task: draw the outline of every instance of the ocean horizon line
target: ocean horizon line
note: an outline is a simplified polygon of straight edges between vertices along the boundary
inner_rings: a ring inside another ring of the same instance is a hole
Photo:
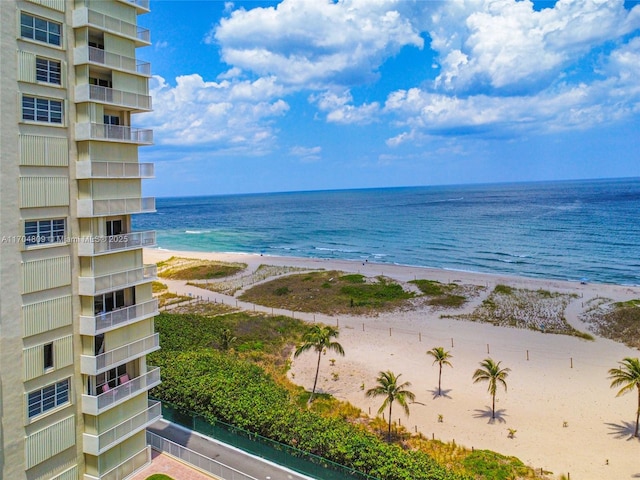
[[[640,176],[629,176],[627,177],[612,177],[560,179],[536,180],[518,180],[510,181],[461,183],[422,185],[384,186],[353,187],[337,188],[324,188],[304,190],[283,190],[227,193],[215,194],[173,195],[155,195],[154,198],[159,199],[189,199],[219,197],[244,196],[273,195],[278,195],[312,193],[348,192],[382,190],[399,190],[441,188],[491,187],[525,185],[570,183],[579,182],[608,182],[640,180]]]

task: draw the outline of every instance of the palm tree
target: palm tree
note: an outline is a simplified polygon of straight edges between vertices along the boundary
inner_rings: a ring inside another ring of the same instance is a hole
[[[233,334],[230,329],[226,328],[220,332],[219,339],[220,346],[221,350],[226,351],[230,349],[232,345],[237,341],[237,337],[233,336]]]
[[[438,394],[440,397],[441,393],[441,382],[442,368],[444,364],[453,368],[453,366],[449,360],[452,356],[449,351],[445,351],[443,347],[435,347],[425,353],[435,358],[432,364],[439,363],[439,373]]]
[[[388,440],[390,443],[391,437],[392,409],[393,402],[396,401],[402,406],[406,415],[409,415],[409,410],[406,399],[414,401],[415,395],[410,391],[404,389],[411,386],[411,382],[405,382],[399,385],[399,378],[401,374],[396,375],[390,371],[385,372],[379,372],[379,376],[376,380],[379,385],[366,391],[366,396],[370,397],[385,396],[384,401],[378,411],[378,415],[383,412],[387,405],[389,406]]]
[[[303,343],[298,346],[294,354],[294,358],[307,351],[312,349],[316,351],[318,355],[317,366],[313,388],[308,403],[311,403],[315,394],[319,372],[320,362],[323,351],[328,350],[332,350],[343,356],[345,354],[342,346],[337,342],[333,342],[332,339],[338,337],[339,334],[338,330],[330,326],[326,326],[312,325],[309,329],[303,336]]]
[[[625,357],[621,363],[620,361],[621,368],[614,368],[609,370],[609,377],[612,381],[610,387],[613,388],[623,386],[616,395],[619,396],[631,391],[636,387],[638,391],[638,408],[636,414],[636,422],[634,436],[639,437],[640,411],[640,360],[637,358]]]
[[[487,358],[480,363],[482,368],[477,369],[473,375],[474,384],[484,381],[488,381],[488,391],[492,396],[492,419],[495,420],[495,399],[498,383],[502,384],[506,393],[507,389],[507,385],[505,380],[508,376],[509,368],[500,368],[501,362],[494,362],[491,358]]]

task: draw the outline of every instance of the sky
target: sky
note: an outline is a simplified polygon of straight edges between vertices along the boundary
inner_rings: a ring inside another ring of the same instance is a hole
[[[567,0],[532,2],[528,0],[284,0],[280,1],[150,0],[151,13],[139,16],[138,24],[151,30],[152,45],[137,50],[137,58],[152,63],[151,91],[154,112],[135,115],[132,126],[154,129],[154,146],[140,148],[140,162],[155,162],[156,179],[144,181],[144,193],[158,197],[384,187],[626,177],[640,177],[640,3],[614,0]]]

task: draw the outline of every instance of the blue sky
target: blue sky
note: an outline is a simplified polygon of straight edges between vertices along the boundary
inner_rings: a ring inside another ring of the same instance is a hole
[[[140,148],[140,161],[156,162],[156,179],[144,183],[145,193],[156,196],[200,195],[263,192],[640,176],[640,6],[638,2],[582,0],[545,1],[301,0],[230,2],[207,0],[151,0],[151,13],[139,17],[139,24],[151,29],[153,46],[139,49],[138,58],[152,63],[151,89],[155,112],[135,116],[134,127],[154,128],[155,146]]]

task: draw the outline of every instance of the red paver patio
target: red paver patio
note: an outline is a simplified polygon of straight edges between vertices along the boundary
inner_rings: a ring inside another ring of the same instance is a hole
[[[144,480],[153,474],[160,473],[170,476],[173,480],[208,480],[217,479],[218,477],[212,475],[208,475],[185,464],[163,453],[158,452],[152,449],[152,463],[128,479],[131,480]]]

